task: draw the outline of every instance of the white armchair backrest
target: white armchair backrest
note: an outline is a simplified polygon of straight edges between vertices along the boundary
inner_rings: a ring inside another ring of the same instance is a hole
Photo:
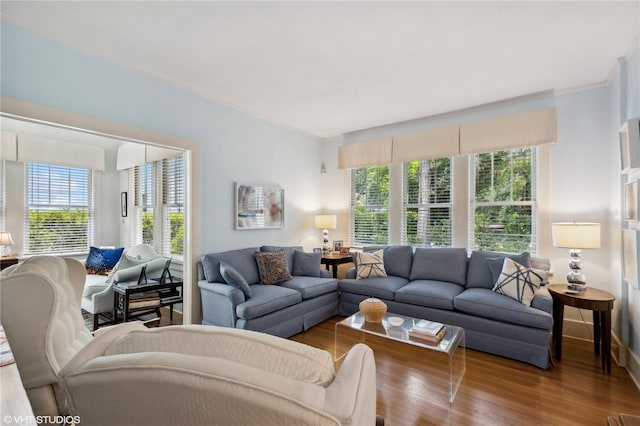
[[[49,256],[38,256],[28,259],[18,265],[0,279],[0,319],[3,325],[24,384],[36,415],[52,414],[52,401],[34,401],[34,394],[40,395],[35,399],[45,399],[53,397],[53,389],[42,390],[57,383],[59,370],[71,357],[91,340],[92,336],[84,324],[79,304],[84,280],[82,264],[75,260]]]
[[[159,256],[152,246],[147,244],[139,244],[130,247],[126,249],[124,253],[129,256],[145,260],[153,259]]]

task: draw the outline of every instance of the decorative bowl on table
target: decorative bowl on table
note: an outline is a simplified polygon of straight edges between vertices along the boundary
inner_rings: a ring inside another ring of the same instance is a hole
[[[360,312],[364,315],[366,322],[380,323],[383,317],[387,310],[387,305],[379,299],[373,298],[368,298],[359,303],[359,308]]]
[[[399,327],[403,324],[404,320],[403,318],[393,316],[387,318],[389,324],[393,327]]]

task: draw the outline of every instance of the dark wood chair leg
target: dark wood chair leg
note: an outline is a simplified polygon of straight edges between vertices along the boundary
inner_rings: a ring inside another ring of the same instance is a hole
[[[93,314],[93,331],[97,330],[99,327],[99,314]]]

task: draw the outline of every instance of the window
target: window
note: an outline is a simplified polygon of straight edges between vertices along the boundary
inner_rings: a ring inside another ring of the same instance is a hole
[[[461,158],[444,158],[404,163],[401,168],[397,165],[368,167],[351,170],[351,245],[400,244],[418,247],[442,247],[466,245],[469,251],[476,249],[506,252],[538,252],[536,176],[538,148],[533,147],[465,156]],[[470,226],[454,226],[456,220],[464,225],[465,220]],[[454,163],[461,166],[456,173],[452,173]]]
[[[389,169],[387,165],[361,168],[352,170],[351,218],[351,239],[352,245],[380,244],[388,244],[389,198]]]
[[[479,154],[474,155],[471,164],[473,182],[471,186],[470,228],[474,231],[469,237],[469,245],[472,249],[491,250],[507,252],[537,251],[536,229],[535,152],[535,147]]]
[[[25,254],[55,254],[82,252],[88,251],[93,238],[92,171],[87,169],[36,163],[26,163],[26,180],[25,245]]]
[[[403,183],[402,244],[411,245],[415,247],[442,247],[451,246],[452,242],[451,215],[451,158],[446,158],[404,163]]]
[[[183,156],[165,159],[135,167],[134,172],[134,199],[135,211],[134,240],[136,244],[145,243],[153,246],[157,252],[165,256],[182,256],[184,244],[184,169]]]

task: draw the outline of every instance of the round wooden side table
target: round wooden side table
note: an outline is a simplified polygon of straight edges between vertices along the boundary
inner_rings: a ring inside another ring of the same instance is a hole
[[[576,293],[566,293],[567,288],[567,284],[550,284],[548,289],[553,299],[553,341],[555,348],[555,356],[558,361],[561,361],[562,343],[562,337],[564,310],[564,305],[584,309],[591,310],[593,314],[594,336],[594,350],[596,355],[600,355],[602,349],[601,360],[602,370],[606,370],[610,375],[611,371],[611,312],[613,308],[615,298],[610,292],[589,287],[584,291],[580,291]]]

